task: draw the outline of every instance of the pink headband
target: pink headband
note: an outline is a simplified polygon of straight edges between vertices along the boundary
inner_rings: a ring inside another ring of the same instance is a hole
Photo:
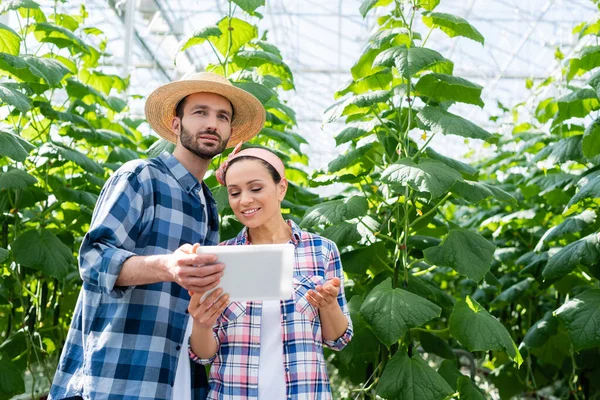
[[[250,148],[240,151],[242,143],[238,143],[228,157],[227,160],[224,161],[215,172],[216,179],[221,185],[225,185],[225,173],[231,161],[237,158],[246,156],[257,158],[266,162],[272,166],[279,174],[281,178],[285,178],[285,170],[284,165],[279,157],[270,151],[258,148]]]

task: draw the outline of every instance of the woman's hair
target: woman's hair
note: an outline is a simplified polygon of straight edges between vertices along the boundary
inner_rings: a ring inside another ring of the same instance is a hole
[[[249,156],[241,156],[235,158],[228,163],[227,168],[224,173],[224,179],[226,182],[226,175],[228,170],[231,166],[239,161],[248,160],[252,160],[261,162],[262,164],[267,170],[271,176],[276,185],[282,180],[282,176],[277,171],[271,164],[257,157]]]

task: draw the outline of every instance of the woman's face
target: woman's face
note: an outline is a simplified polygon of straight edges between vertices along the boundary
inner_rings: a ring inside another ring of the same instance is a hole
[[[280,204],[284,197],[287,187],[287,182],[283,179],[279,184],[275,183],[268,170],[260,160],[241,160],[234,163],[227,169],[226,180],[229,204],[238,220],[249,228],[255,228],[266,224],[274,218],[281,214]]]

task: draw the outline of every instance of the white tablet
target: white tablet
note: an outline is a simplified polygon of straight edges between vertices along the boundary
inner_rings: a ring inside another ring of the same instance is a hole
[[[293,286],[294,244],[271,244],[267,245],[212,246],[198,247],[197,254],[217,254],[219,262],[225,264],[224,274],[218,287],[222,288],[224,293],[228,293],[231,301],[237,301],[244,302],[248,301],[285,300],[292,298]]]

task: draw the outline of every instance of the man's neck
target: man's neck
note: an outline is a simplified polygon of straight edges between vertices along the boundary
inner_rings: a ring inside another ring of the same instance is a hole
[[[203,159],[192,153],[186,149],[182,146],[177,146],[174,151],[173,155],[186,169],[189,172],[201,182],[202,182],[208,168],[210,164],[211,160]]]

